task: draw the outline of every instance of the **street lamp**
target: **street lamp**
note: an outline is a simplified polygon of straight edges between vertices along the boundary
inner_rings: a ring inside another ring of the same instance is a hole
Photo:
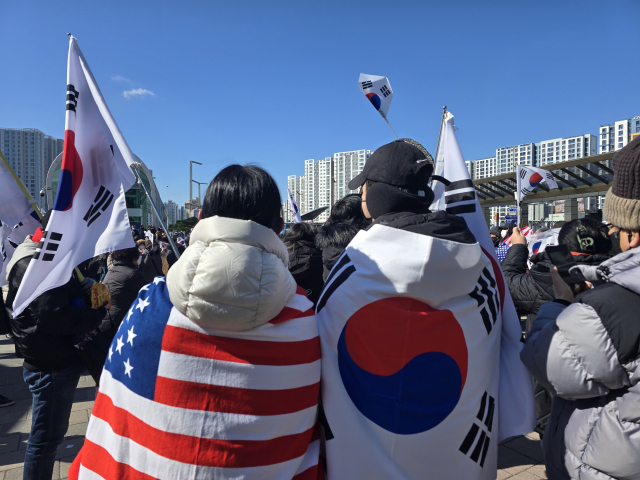
[[[198,197],[199,207],[202,208],[201,191],[201,185],[204,184],[206,185],[206,182],[199,182],[195,180],[192,180],[192,182],[198,184]]]
[[[189,198],[189,207],[190,205],[189,212],[189,217],[191,217],[193,213],[192,202],[192,197],[193,199],[192,192],[192,186],[193,182],[192,175],[192,166],[194,163],[200,165],[202,165],[202,163],[194,161],[190,161],[190,177]]]

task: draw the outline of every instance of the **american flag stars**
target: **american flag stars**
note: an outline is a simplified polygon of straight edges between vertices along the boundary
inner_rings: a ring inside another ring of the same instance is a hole
[[[127,330],[128,337],[127,339],[127,343],[130,343],[132,347],[133,345],[133,339],[138,335],[134,333],[133,332],[134,326],[132,326],[130,330]]]
[[[134,307],[140,310],[140,312],[143,312],[145,307],[149,306],[150,303],[148,299],[146,298],[139,298],[138,304]]]
[[[125,371],[125,375],[127,375],[130,379],[131,377],[131,371],[134,367],[130,365],[129,360],[128,358],[126,362],[124,362]]]

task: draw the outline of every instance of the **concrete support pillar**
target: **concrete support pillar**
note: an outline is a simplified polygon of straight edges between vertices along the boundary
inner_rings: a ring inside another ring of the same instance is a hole
[[[491,224],[491,207],[489,206],[482,206],[482,212],[488,227],[490,228]]]
[[[576,198],[565,199],[564,210],[564,221],[570,221],[579,217],[578,212],[578,199]]]

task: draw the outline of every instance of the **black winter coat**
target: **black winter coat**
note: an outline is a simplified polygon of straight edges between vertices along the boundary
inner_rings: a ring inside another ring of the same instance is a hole
[[[324,282],[335,264],[341,256],[348,245],[359,231],[369,226],[370,222],[355,223],[351,222],[343,223],[329,223],[322,226],[315,239],[315,244],[322,252],[323,272],[322,276]]]
[[[135,300],[141,288],[149,283],[141,271],[131,261],[115,261],[105,277],[103,283],[109,286],[111,298],[111,308],[103,319],[100,329],[112,340],[122,321]]]
[[[35,371],[56,371],[81,362],[72,341],[76,335],[90,332],[98,328],[107,311],[105,307],[94,309],[77,307],[79,301],[83,301],[85,305],[89,305],[89,299],[84,297],[81,285],[74,273],[68,283],[41,294],[18,316],[9,320],[15,344],[16,356],[24,359],[24,368]],[[22,279],[31,260],[30,256],[18,260],[9,273],[9,291],[6,302],[8,312],[12,318],[13,303]]]
[[[150,252],[142,256],[140,262],[140,269],[143,274],[147,284],[152,282],[156,276],[164,276],[162,268],[162,258],[159,250],[156,252]]]
[[[298,285],[304,289],[309,299],[316,305],[324,283],[322,275],[323,270],[322,257],[321,251],[315,247],[314,242],[309,240],[301,240],[287,246],[289,257],[289,270]]]

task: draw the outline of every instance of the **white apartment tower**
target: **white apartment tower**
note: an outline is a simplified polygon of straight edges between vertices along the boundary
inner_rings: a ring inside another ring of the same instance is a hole
[[[181,211],[181,207],[176,203],[170,200],[164,204],[167,215],[167,221],[168,225],[173,225],[182,219],[180,215]]]
[[[474,165],[470,168],[470,172],[472,180],[486,178],[491,177],[497,175],[496,170],[496,160],[495,156],[490,158],[480,159],[466,163],[471,163]]]
[[[600,127],[599,134],[599,138],[598,153],[605,153],[619,150],[629,143],[631,135],[640,132],[640,115],[629,119],[617,121],[612,125],[604,125]]]
[[[542,141],[540,144],[538,155],[538,165],[541,166],[585,157],[595,155],[597,150],[596,143],[596,136],[589,134],[579,135],[579,136],[560,138]]]
[[[496,149],[496,156],[495,175],[499,175],[512,172],[516,170],[516,165],[520,164],[533,166],[535,164],[536,146],[532,143],[528,143],[514,146],[500,148]]]
[[[334,154],[334,167],[335,197],[334,202],[349,194],[358,192],[348,188],[349,181],[361,173],[367,160],[371,157],[372,150],[357,150],[359,151],[339,152]]]
[[[48,136],[36,129],[24,129],[0,128],[0,149],[10,165],[31,195],[38,202],[40,190],[46,186],[46,176],[49,168],[55,159],[63,150],[64,140]]]

